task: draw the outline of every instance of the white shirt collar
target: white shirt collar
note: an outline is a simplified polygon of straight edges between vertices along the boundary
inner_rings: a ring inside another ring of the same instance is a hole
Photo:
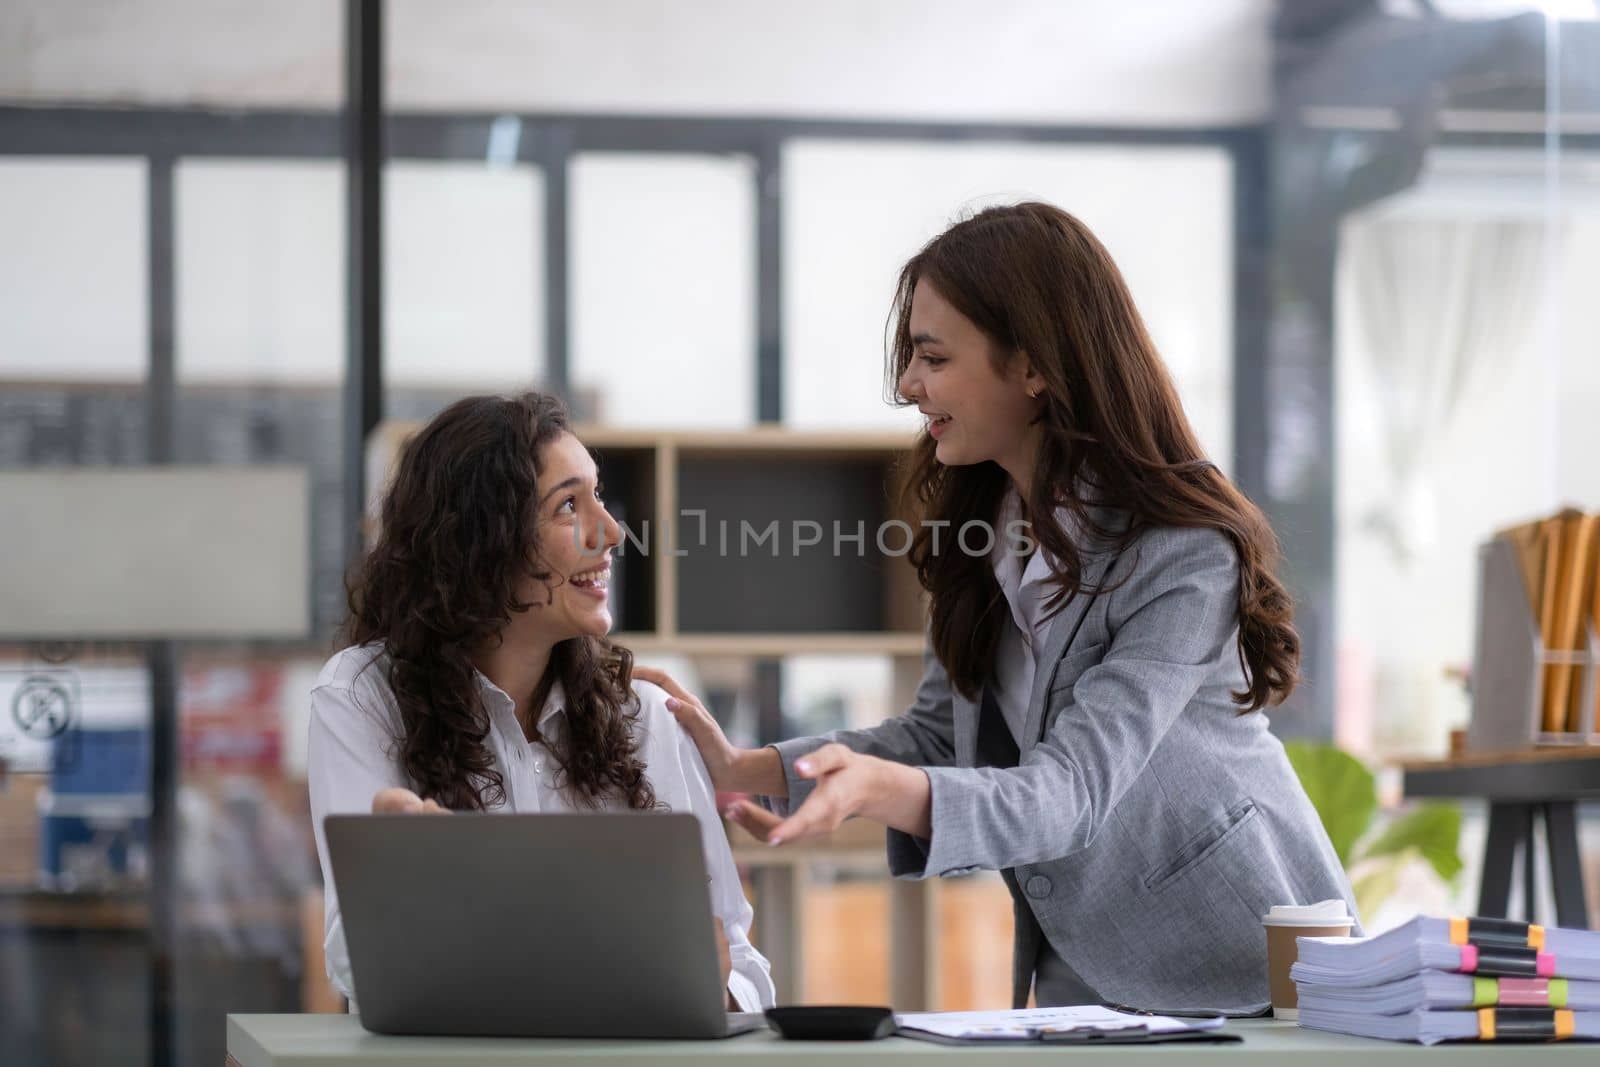
[[[537,718],[535,725],[542,728],[545,723],[556,714],[564,712],[565,698],[564,689],[560,680],[556,679],[552,683],[544,705]],[[493,699],[505,712],[513,712],[515,705],[512,698],[474,667],[474,675],[481,689]]]
[[[995,575],[1016,626],[1029,646],[1046,622],[1044,603],[1054,591],[1054,587],[1047,584],[1055,570],[1055,559],[1038,543],[1025,563],[1009,530],[1010,523],[1020,518],[1022,511],[1020,496],[1014,488],[1008,490],[1002,501],[991,560]]]
[[[1019,493],[1013,488],[1008,490],[1002,501],[996,533],[996,543],[991,555],[991,561],[998,581],[1013,605],[1020,591],[1050,577],[1054,570],[1054,558],[1035,542],[1035,549],[1027,559],[1025,564],[1009,531],[1010,524],[1020,518],[1022,509]],[[1057,512],[1058,521],[1067,522],[1067,512],[1063,509]]]
[[[1001,504],[991,562],[998,582],[1019,628],[1025,635],[1031,636],[1048,624],[1044,604],[1055,592],[1055,586],[1047,583],[1057,571],[1059,561],[1035,541],[1035,549],[1024,566],[1013,545],[1008,541],[1007,526],[1022,515],[1022,501],[1015,486],[1008,488]],[[1083,525],[1064,505],[1056,510],[1056,520],[1086,558],[1109,551],[1110,546],[1086,533]],[[1090,492],[1085,495],[1093,521],[1116,528],[1121,525],[1116,509],[1095,503],[1095,494]]]

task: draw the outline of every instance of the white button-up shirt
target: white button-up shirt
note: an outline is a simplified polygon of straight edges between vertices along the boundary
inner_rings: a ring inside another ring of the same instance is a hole
[[[1048,582],[1054,572],[1054,559],[1039,545],[1025,560],[1005,536],[1011,522],[1021,517],[1020,498],[1014,489],[1005,496],[997,526],[997,540],[990,557],[996,578],[1008,605],[1013,625],[1003,627],[996,655],[994,699],[1017,744],[1021,747],[1036,670],[1036,649],[1043,645],[1054,616],[1048,614],[1048,600],[1057,588]]]
[[[350,963],[328,857],[323,821],[328,814],[370,812],[374,794],[387,787],[412,788],[398,758],[398,740],[403,734],[398,704],[387,678],[388,661],[376,645],[347,648],[327,661],[312,691],[308,763],[311,816],[326,889],[325,928],[326,969],[333,985],[354,1004]],[[641,758],[658,801],[677,812],[692,812],[700,822],[713,914],[723,923],[733,965],[727,987],[742,1011],[760,1011],[775,1004],[775,993],[767,960],[748,942],[753,910],[744,895],[707,772],[695,747],[666,706],[667,693],[650,683],[636,680],[632,685],[641,707],[635,725]],[[497,811],[521,813],[582,811],[555,782],[559,765],[544,745],[527,740],[515,715],[513,699],[481,674],[475,672],[491,728],[485,742],[504,781],[505,803]],[[563,726],[564,693],[557,682],[538,717],[538,734],[554,740]],[[620,799],[602,807],[621,808]]]
[[[1010,524],[1022,516],[1021,498],[1013,486],[1004,496],[996,525],[996,541],[990,556],[996,579],[1009,607],[1011,626],[1003,627],[996,657],[994,676],[999,685],[993,696],[1020,749],[1036,672],[1036,657],[1059,613],[1049,611],[1049,601],[1058,588],[1049,581],[1059,569],[1059,561],[1036,542],[1033,553],[1025,560],[1008,541]],[[1081,551],[1103,551],[1109,543],[1091,535],[1068,508],[1057,509],[1056,520]],[[1100,522],[1117,525],[1116,513],[1101,508],[1095,516]],[[1096,507],[1093,493],[1088,491],[1092,508]]]

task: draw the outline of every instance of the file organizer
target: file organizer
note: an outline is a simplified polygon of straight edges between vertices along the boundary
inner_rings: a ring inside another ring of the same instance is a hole
[[[1587,611],[1582,621],[1580,650],[1546,650],[1512,542],[1498,536],[1479,547],[1479,574],[1468,749],[1479,752],[1505,752],[1536,746],[1600,745],[1600,727],[1596,724],[1597,701],[1600,697],[1600,644]],[[1579,667],[1573,683],[1579,694],[1580,717],[1577,731],[1544,731],[1542,715],[1546,667],[1559,664]]]

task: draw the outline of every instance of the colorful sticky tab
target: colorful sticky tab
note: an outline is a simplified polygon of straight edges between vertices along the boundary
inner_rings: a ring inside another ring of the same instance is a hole
[[[1557,1014],[1571,1014],[1559,1013],[1547,1009],[1514,1007],[1491,1010],[1494,1017],[1492,1028],[1496,1038],[1503,1040],[1533,1040],[1559,1037]],[[1480,1016],[1480,1036],[1484,1026]],[[1569,1019],[1569,1034],[1571,1024]]]
[[[1549,980],[1542,978],[1508,978],[1498,979],[1498,1003],[1505,1006],[1550,1007]]]
[[[1461,947],[1461,970],[1491,976],[1505,976],[1548,977],[1554,975],[1554,958],[1525,947],[1467,945]]]
[[[1461,922],[1466,928],[1464,940],[1483,947],[1500,946],[1514,948],[1542,947],[1542,929],[1539,933],[1539,945],[1533,944],[1533,932],[1536,928],[1525,922],[1494,918],[1475,917],[1462,920],[1451,920],[1452,941],[1458,934],[1457,923]]]

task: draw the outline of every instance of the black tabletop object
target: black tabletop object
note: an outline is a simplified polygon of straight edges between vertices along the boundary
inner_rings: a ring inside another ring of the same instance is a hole
[[[870,1040],[891,1036],[897,1029],[892,1009],[885,1007],[863,1006],[787,1006],[768,1009],[765,1014],[770,1026],[787,1040]]]

